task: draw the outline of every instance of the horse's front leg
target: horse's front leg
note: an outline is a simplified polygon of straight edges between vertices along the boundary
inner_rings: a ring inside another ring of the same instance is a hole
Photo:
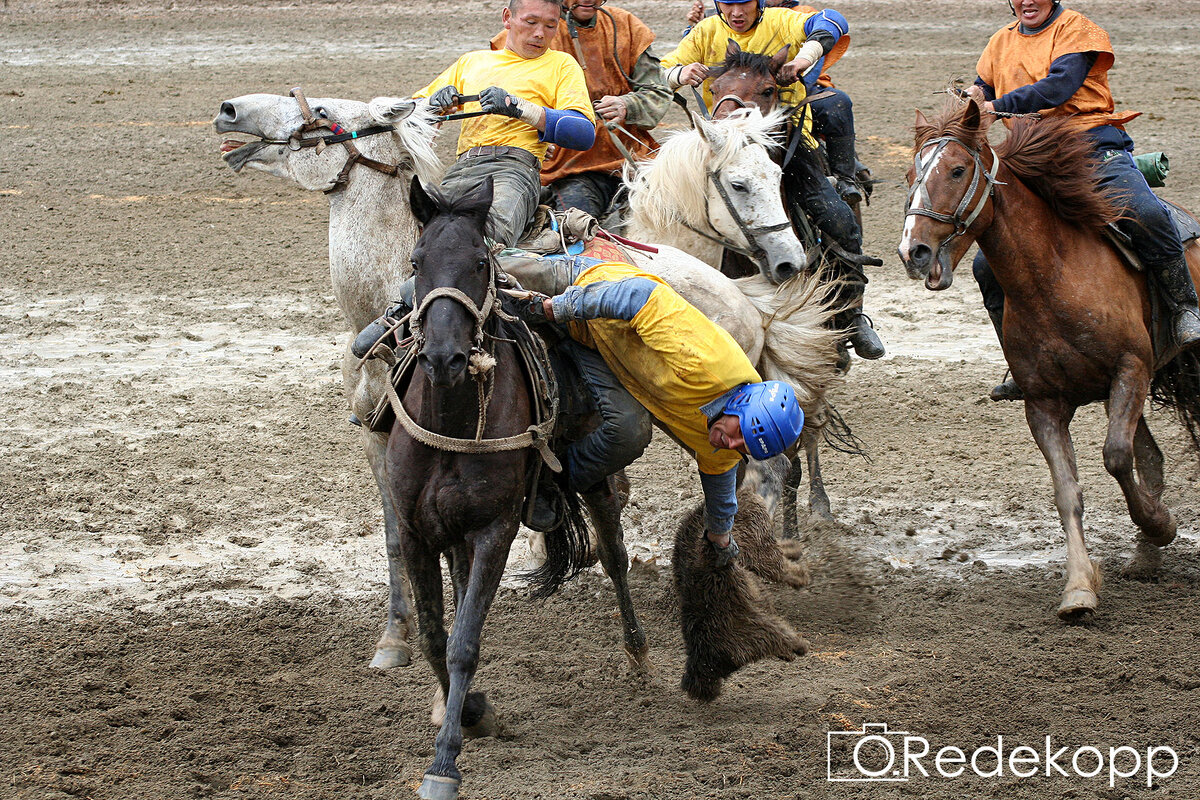
[[[628,555],[623,540],[623,531],[620,520],[621,504],[618,493],[613,487],[618,478],[614,474],[604,481],[601,488],[582,496],[595,527],[598,555],[604,569],[614,586],[623,623],[624,646],[631,665],[637,672],[651,672],[652,666],[648,657],[649,650],[644,632],[637,617],[629,591],[628,576]]]
[[[385,544],[389,581],[388,608],[385,629],[376,646],[376,650],[369,667],[380,669],[407,666],[411,663],[412,648],[408,641],[414,628],[413,614],[408,602],[410,593],[400,546],[397,517],[386,473],[385,456],[388,438],[386,434],[364,432],[364,445],[382,503],[385,531]]]
[[[1101,580],[1099,567],[1088,556],[1084,540],[1082,522],[1083,507],[1082,494],[1078,481],[1075,456],[1069,430],[1075,407],[1056,399],[1026,400],[1026,414],[1028,425],[1049,467],[1053,481],[1056,504],[1067,541],[1067,581],[1057,613],[1060,618],[1070,621],[1081,621],[1095,611],[1098,604],[1098,592]]]
[[[435,740],[436,755],[417,793],[423,800],[453,800],[457,798],[461,775],[455,764],[464,740],[464,727],[479,729],[488,722],[495,728],[495,712],[482,692],[468,692],[478,664],[481,629],[500,582],[509,550],[517,528],[515,509],[508,519],[496,522],[472,537],[476,544],[467,587],[457,611],[446,653],[449,682],[446,694],[446,709],[441,728]]]

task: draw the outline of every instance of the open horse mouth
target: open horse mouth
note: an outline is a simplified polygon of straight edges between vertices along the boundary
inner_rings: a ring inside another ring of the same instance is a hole
[[[263,140],[245,142],[234,139],[227,139],[222,142],[220,149],[222,153],[222,157],[230,168],[238,172],[245,166],[248,161],[264,148],[274,143]]]
[[[222,144],[220,149],[222,153],[228,153],[246,144],[246,142],[232,139],[227,139]]]
[[[925,278],[925,285],[928,290],[939,291],[947,289],[951,286],[953,279],[953,273],[948,256],[944,249],[940,248]]]

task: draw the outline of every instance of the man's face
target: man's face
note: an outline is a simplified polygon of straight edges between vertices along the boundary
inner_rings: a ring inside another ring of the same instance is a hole
[[[1014,0],[1013,4],[1018,18],[1022,24],[1029,28],[1033,28],[1042,25],[1050,15],[1054,6],[1054,0]]]
[[[503,9],[502,20],[508,35],[506,47],[524,58],[536,58],[545,52],[551,39],[555,35],[558,26],[560,7],[558,3],[544,0],[525,0],[514,14],[507,6]]]
[[[749,0],[737,3],[718,2],[717,5],[725,21],[735,32],[742,33],[748,31],[756,23],[758,15],[757,0]]]
[[[740,426],[740,419],[736,416],[727,414],[718,418],[710,428],[708,436],[709,442],[714,448],[734,450],[745,455],[749,453]]]
[[[596,16],[598,7],[603,4],[604,0],[569,0],[564,5],[567,7],[572,17],[578,22],[586,24],[591,22]]]

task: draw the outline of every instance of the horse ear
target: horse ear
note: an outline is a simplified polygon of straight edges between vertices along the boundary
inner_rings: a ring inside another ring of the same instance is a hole
[[[438,211],[437,204],[424,189],[419,177],[414,177],[410,184],[410,194],[409,199],[413,214],[422,226],[426,225]]]
[[[928,125],[927,119],[921,110],[917,108],[916,115],[915,128],[920,128],[927,127]]]
[[[468,194],[464,196],[461,202],[455,204],[454,212],[477,219],[481,224],[486,221],[494,197],[494,179],[489,175],[474,189]]]
[[[721,149],[723,144],[723,140],[717,129],[713,125],[711,121],[704,119],[693,113],[695,127],[701,138],[709,148],[714,153]]]
[[[777,73],[788,60],[790,49],[789,45],[784,45],[770,60],[770,68],[773,76]]]
[[[978,131],[981,121],[981,112],[980,107],[974,98],[970,98],[965,106],[962,119],[963,124],[969,131]]]
[[[741,54],[742,50],[736,41],[731,38],[727,38],[726,61],[735,58]]]

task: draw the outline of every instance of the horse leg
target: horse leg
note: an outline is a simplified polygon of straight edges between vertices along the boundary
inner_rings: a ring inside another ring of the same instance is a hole
[[[454,547],[445,554],[448,562],[454,593],[456,616],[463,603],[468,586],[473,555],[469,546],[464,543]],[[495,714],[486,712],[480,721],[473,725],[463,724],[463,735],[466,739],[487,737],[494,734],[496,726]],[[434,699],[430,717],[431,723],[439,727],[443,724],[446,708],[446,693],[439,683]]]
[[[418,640],[423,653],[439,684],[438,694],[435,698],[431,721],[436,725],[440,724],[444,714],[445,689],[449,684],[449,674],[446,664],[446,647],[447,637],[444,625],[444,611],[440,555],[409,535],[404,540],[405,559],[413,590],[415,607],[418,620]]]
[[[425,774],[417,795],[426,800],[453,800],[457,798],[461,775],[455,763],[464,742],[464,728],[479,727],[490,720],[494,726],[495,713],[482,692],[467,692],[477,669],[481,629],[502,577],[508,550],[516,524],[514,515],[513,520],[495,523],[475,536],[476,544],[467,585],[460,607],[456,609],[455,620],[446,651],[446,665],[449,675],[446,691],[446,711],[440,730],[435,740],[436,754],[432,764]]]
[[[1050,469],[1055,493],[1055,501],[1067,541],[1067,581],[1057,613],[1060,618],[1069,621],[1082,621],[1097,608],[1100,582],[1099,565],[1091,561],[1087,553],[1082,526],[1083,503],[1069,427],[1076,408],[1056,399],[1026,400],[1027,423]]]
[[[1170,524],[1169,530],[1173,535],[1175,527],[1169,511],[1160,502],[1163,486],[1163,460],[1162,453],[1153,437],[1143,416],[1139,414],[1132,444],[1134,465],[1138,476],[1136,491],[1142,494],[1147,505],[1160,507],[1165,513]],[[1162,549],[1171,539],[1154,538],[1142,527],[1138,534],[1134,553],[1122,568],[1121,573],[1124,578],[1142,580],[1151,579],[1162,565]],[[1130,514],[1134,518],[1133,505],[1130,501]]]
[[[610,476],[603,483],[602,488],[586,493],[582,496],[596,531],[598,556],[606,573],[611,580],[616,593],[623,624],[624,646],[632,668],[639,673],[652,672],[652,666],[648,658],[649,651],[645,635],[635,612],[628,585],[628,556],[623,540],[623,531],[620,520],[621,506],[619,495],[613,485],[618,477]]]
[[[814,430],[807,439],[802,439],[804,446],[809,474],[809,512],[824,520],[830,521],[834,520],[829,499],[824,486],[822,472],[819,459],[819,444],[820,434]]]
[[[385,630],[377,643],[375,653],[369,665],[372,668],[385,669],[410,665],[412,656],[412,648],[408,641],[413,628],[413,613],[408,604],[409,588],[399,541],[397,518],[387,478],[384,456],[387,444],[387,434],[365,432],[364,443],[368,458],[379,492],[383,509],[385,533],[385,546],[388,565],[389,585],[388,609]]]

